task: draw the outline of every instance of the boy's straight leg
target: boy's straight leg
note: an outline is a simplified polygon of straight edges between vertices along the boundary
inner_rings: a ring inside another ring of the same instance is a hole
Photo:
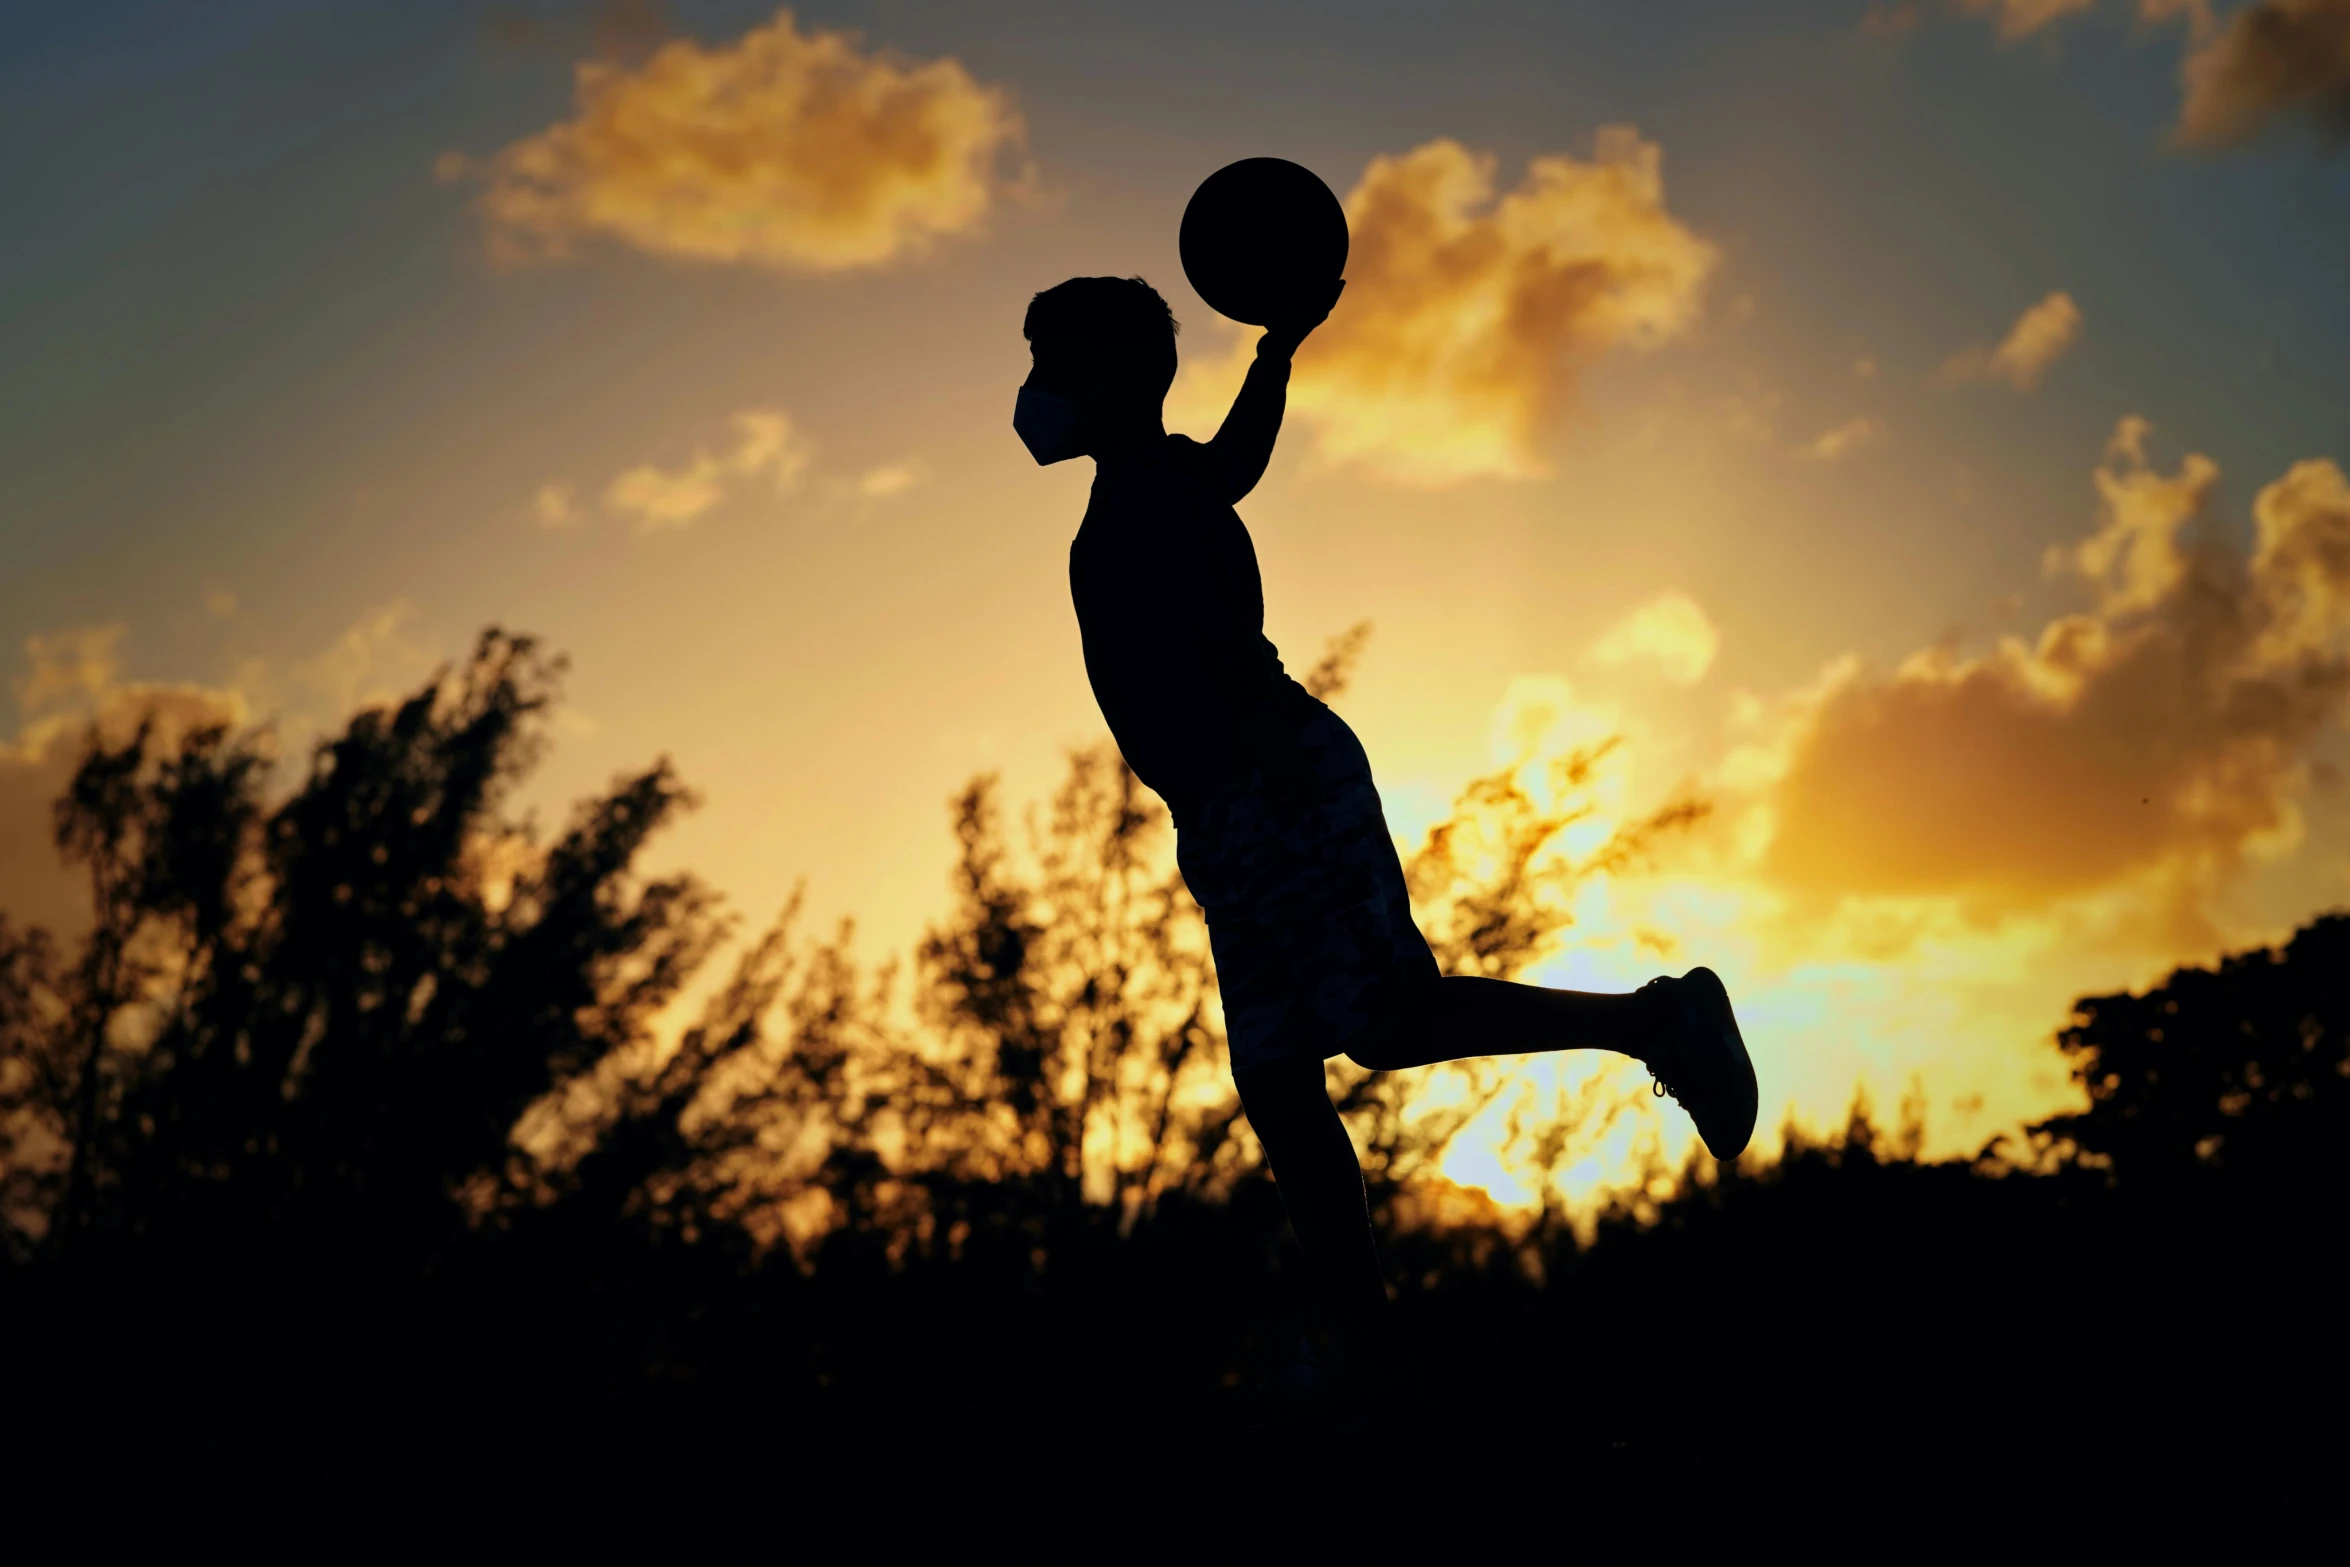
[[[1350,1354],[1375,1357],[1382,1353],[1388,1305],[1357,1155],[1326,1088],[1322,1062],[1309,1054],[1295,1054],[1257,1062],[1236,1070],[1235,1080],[1244,1108],[1263,1148],[1318,1293],[1335,1315],[1334,1324]]]

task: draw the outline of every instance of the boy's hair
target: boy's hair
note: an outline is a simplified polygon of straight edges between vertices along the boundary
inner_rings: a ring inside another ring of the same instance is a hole
[[[1077,277],[1034,295],[1024,318],[1023,333],[1038,356],[1072,368],[1094,390],[1108,394],[1146,397],[1154,403],[1164,397],[1175,375],[1177,323],[1167,302],[1142,278]]]

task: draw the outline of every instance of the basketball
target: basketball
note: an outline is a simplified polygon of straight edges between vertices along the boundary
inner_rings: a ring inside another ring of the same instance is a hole
[[[1344,209],[1332,191],[1315,173],[1289,160],[1258,156],[1229,164],[1204,180],[1189,201],[1180,227],[1179,250],[1184,272],[1196,293],[1217,312],[1247,325],[1268,326],[1294,299],[1324,292],[1343,274],[1350,245]]]

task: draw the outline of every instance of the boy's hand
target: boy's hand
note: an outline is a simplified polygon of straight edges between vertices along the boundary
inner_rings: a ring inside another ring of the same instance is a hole
[[[1269,323],[1258,347],[1259,357],[1271,356],[1285,359],[1292,357],[1305,338],[1328,317],[1346,286],[1342,278],[1331,283],[1326,293],[1309,296],[1292,311]]]

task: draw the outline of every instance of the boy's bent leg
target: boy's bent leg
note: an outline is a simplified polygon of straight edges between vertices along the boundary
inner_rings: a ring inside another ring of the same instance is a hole
[[[1633,993],[1613,994],[1568,991],[1470,976],[1448,976],[1415,994],[1415,1003],[1389,1010],[1389,1024],[1350,1048],[1351,1059],[1374,1070],[1395,1070],[1476,1056],[1584,1048],[1614,1050],[1647,1064],[1661,1091],[1670,1094],[1689,1112],[1709,1152],[1721,1160],[1738,1158],[1751,1138],[1758,1107],[1757,1078],[1724,985],[1712,970],[1700,967],[1678,978],[1660,977]]]
[[[1348,1052],[1358,1064],[1377,1070],[1396,1070],[1480,1056],[1584,1048],[1606,1049],[1643,1059],[1661,1017],[1659,998],[1642,992],[1616,994],[1569,991],[1476,976],[1444,976],[1419,996],[1417,1005],[1396,1010],[1393,1026]]]
[[[1372,1232],[1360,1166],[1354,1149],[1326,1089],[1321,1060],[1301,1053],[1257,1062],[1234,1071],[1244,1110],[1265,1151],[1312,1278],[1349,1353],[1373,1359],[1383,1356],[1388,1302]]]

